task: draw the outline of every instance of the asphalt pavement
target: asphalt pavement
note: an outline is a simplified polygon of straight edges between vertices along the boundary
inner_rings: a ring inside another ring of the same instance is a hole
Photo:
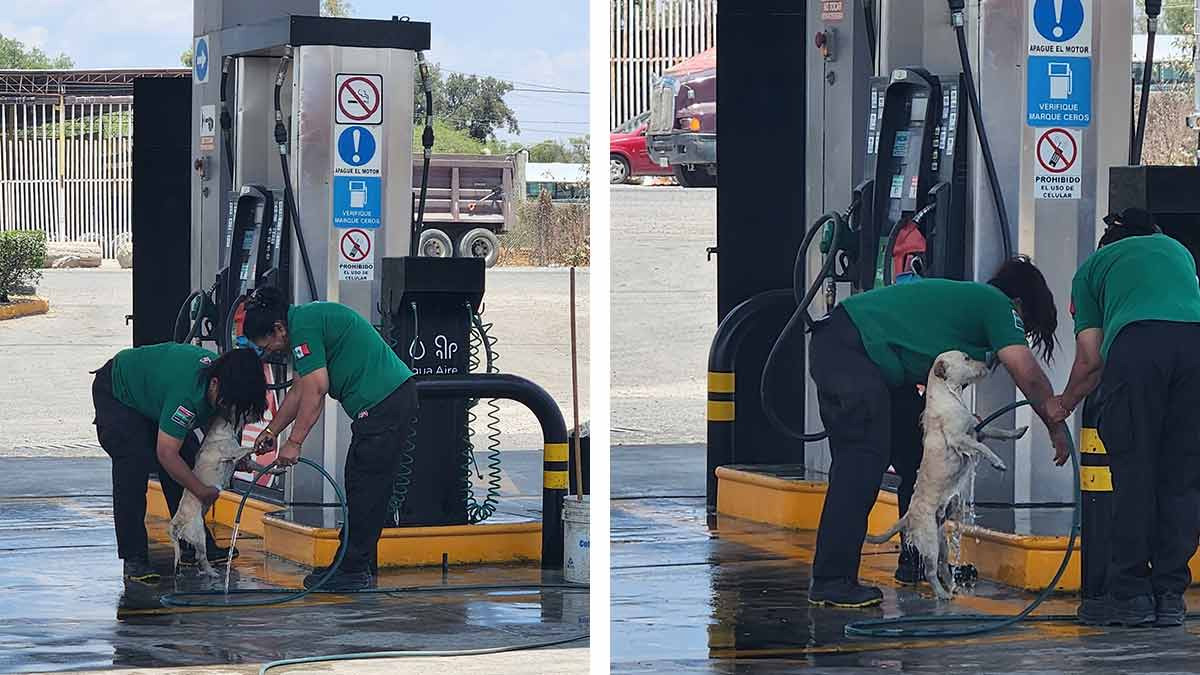
[[[611,421],[613,446],[658,443],[695,443],[704,441],[707,361],[708,348],[716,327],[716,261],[706,260],[706,248],[716,245],[716,189],[688,189],[672,186],[613,186],[611,204]]]

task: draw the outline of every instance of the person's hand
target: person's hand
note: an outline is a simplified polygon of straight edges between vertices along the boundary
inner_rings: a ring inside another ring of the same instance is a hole
[[[1050,431],[1050,438],[1055,451],[1054,462],[1056,466],[1062,466],[1069,460],[1072,451],[1070,438],[1067,428],[1065,424],[1058,424]]]
[[[276,442],[275,434],[271,431],[269,427],[265,427],[255,440],[253,454],[257,456],[271,451],[275,448]]]
[[[207,510],[218,499],[220,492],[218,488],[211,486],[205,486],[207,489],[197,496],[204,510]]]
[[[1045,405],[1045,410],[1047,417],[1046,421],[1050,424],[1059,424],[1065,421],[1070,416],[1071,411],[1064,406],[1062,402],[1062,395],[1049,398]]]
[[[298,463],[298,460],[301,454],[301,444],[290,439],[283,444],[276,457],[276,463],[281,466],[292,466]]]

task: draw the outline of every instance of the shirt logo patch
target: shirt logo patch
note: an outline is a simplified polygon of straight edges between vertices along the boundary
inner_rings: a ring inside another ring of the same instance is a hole
[[[172,422],[187,430],[191,425],[194,419],[195,414],[183,406],[179,406],[174,412],[171,417]]]
[[[1020,316],[1017,311],[1013,308],[1012,313],[1015,328],[1016,328],[1024,333],[1026,329],[1022,320]]]
[[[207,366],[211,365],[212,361],[211,357],[205,356],[199,359],[199,361],[202,365]]]
[[[298,359],[300,359],[310,355],[311,352],[306,343],[296,346],[293,350],[294,355]]]

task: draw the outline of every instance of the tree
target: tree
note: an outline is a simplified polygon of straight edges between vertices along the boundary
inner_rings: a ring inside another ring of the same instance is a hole
[[[28,47],[18,40],[0,35],[0,68],[7,69],[71,69],[74,65],[73,60],[65,54],[61,53],[55,57],[50,57],[37,47]]]
[[[322,16],[333,17],[351,17],[354,8],[348,0],[322,0],[320,12]],[[190,68],[193,64],[193,48],[189,46],[181,55],[180,60],[183,65]]]
[[[473,138],[482,143],[494,140],[496,129],[506,128],[513,133],[520,133],[516,115],[503,99],[514,88],[511,83],[496,78],[454,73],[444,76],[442,69],[438,64],[430,64],[428,69],[432,95],[434,117],[448,122],[452,127],[466,132]],[[420,71],[414,68],[414,122],[423,126],[425,113],[425,95],[420,83]]]

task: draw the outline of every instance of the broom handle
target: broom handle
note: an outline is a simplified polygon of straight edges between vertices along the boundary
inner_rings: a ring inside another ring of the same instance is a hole
[[[576,267],[570,267],[570,330],[571,338],[573,417],[574,433],[573,448],[576,470],[576,491],[577,501],[583,501],[583,487],[582,474],[584,469],[582,463],[580,442],[579,409],[576,320]]]

